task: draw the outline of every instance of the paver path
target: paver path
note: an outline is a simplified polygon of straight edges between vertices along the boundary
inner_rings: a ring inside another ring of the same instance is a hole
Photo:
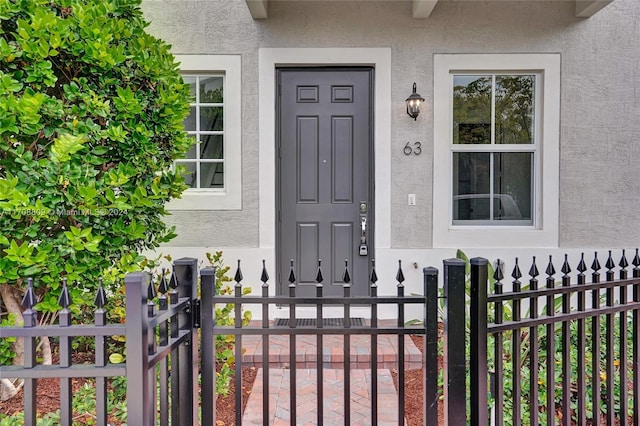
[[[259,369],[243,417],[243,425],[263,425],[263,368],[269,368],[269,408],[268,413],[270,425],[290,425],[290,391],[296,391],[296,425],[317,425],[318,394],[317,363],[318,346],[316,335],[299,334],[295,339],[295,360],[290,360],[290,335],[273,335],[268,337],[268,348],[267,362],[263,364],[263,345],[267,338],[257,335],[236,336],[236,343],[243,347],[242,366],[254,366]],[[398,369],[400,340],[404,343],[404,369],[417,369],[422,367],[422,354],[409,336],[387,335],[382,334],[377,337],[377,346],[378,425],[390,426],[399,424],[398,394],[393,383],[390,368]],[[345,425],[344,367],[347,354],[345,347],[345,336],[328,334],[322,337],[323,425]],[[353,334],[349,338],[350,413],[349,425],[371,425],[371,386],[372,380],[371,368],[373,336],[365,334]],[[290,382],[291,366],[296,368],[296,383],[292,389]],[[390,321],[380,320],[382,325]]]
[[[328,368],[343,368],[345,357],[344,336],[338,335],[324,335],[323,340],[323,367]],[[352,335],[350,339],[350,368],[371,368],[371,353],[372,337],[368,335]],[[289,353],[290,336],[280,335],[269,336],[269,368],[289,368],[291,365]],[[310,335],[298,335],[296,339],[296,368],[315,368],[317,359],[317,337]],[[378,368],[398,368],[398,335],[380,335],[377,342]],[[263,337],[250,335],[242,337],[241,344],[244,352],[242,357],[243,365],[248,366],[262,367],[262,356]],[[405,369],[411,369],[422,368],[422,354],[408,335],[403,337],[405,349],[404,353]]]
[[[323,369],[323,423],[328,426],[345,426],[344,402],[344,369]],[[269,373],[269,425],[290,425],[290,370],[281,368],[270,368]],[[296,425],[317,425],[317,369],[297,369],[296,374]],[[371,425],[371,370],[365,369],[351,370],[351,396],[350,425]],[[398,425],[398,398],[389,369],[381,369],[377,371],[378,381],[378,425]],[[262,401],[263,397],[263,370],[259,368],[243,417],[243,425],[263,425]]]

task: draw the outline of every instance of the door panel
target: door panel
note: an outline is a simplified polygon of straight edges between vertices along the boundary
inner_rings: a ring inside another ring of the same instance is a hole
[[[299,286],[297,295],[315,296],[315,281],[318,259],[322,259],[325,295],[342,295],[342,279],[346,259],[352,280],[352,295],[368,295],[369,264],[373,254],[373,208],[372,189],[369,184],[372,177],[372,68],[325,68],[321,69],[279,69],[277,73],[278,99],[278,241],[279,293],[285,294],[290,262],[293,258]],[[366,215],[368,256],[359,256],[361,236],[361,214]],[[360,213],[361,202],[366,203],[367,212]]]
[[[319,158],[318,135],[318,117],[297,117],[297,138],[296,143],[298,155],[297,157],[298,185],[298,203],[318,203],[319,182],[318,169]]]
[[[296,249],[297,258],[293,258],[299,263],[299,268],[296,276],[299,283],[304,285],[309,284],[315,284],[315,280],[317,269],[315,265],[319,255],[319,248],[320,244],[319,237],[319,223],[298,223],[297,225],[297,239],[298,243]]]
[[[353,203],[353,121],[353,117],[332,117],[332,157],[333,161],[332,174],[332,203]]]

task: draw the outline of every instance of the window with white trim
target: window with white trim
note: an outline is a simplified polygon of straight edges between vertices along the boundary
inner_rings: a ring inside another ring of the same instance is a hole
[[[185,170],[184,179],[189,188],[183,194],[181,199],[173,200],[168,205],[168,210],[241,210],[242,193],[241,176],[241,60],[239,55],[176,55],[177,61],[181,63],[181,72],[185,83],[189,85],[191,94],[189,115],[184,122],[185,130],[194,143],[183,159],[177,160],[175,164]]]
[[[532,225],[535,211],[534,180],[537,174],[537,114],[536,91],[539,74],[459,74],[452,74],[452,177],[452,225]]]
[[[224,180],[224,147],[225,143],[224,120],[224,75],[204,75],[183,74],[183,81],[189,85],[191,94],[190,114],[184,121],[185,131],[193,139],[193,143],[184,160],[176,161],[176,165],[183,166],[187,169],[184,176],[186,184],[195,189],[225,189]]]
[[[433,237],[434,247],[466,247],[557,246],[558,239],[559,137],[560,59],[558,54],[444,54],[434,56],[434,164]]]

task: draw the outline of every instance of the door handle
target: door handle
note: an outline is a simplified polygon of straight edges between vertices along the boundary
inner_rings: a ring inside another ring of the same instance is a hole
[[[359,248],[359,255],[362,256],[367,256],[368,254],[368,249],[366,241],[366,229],[367,221],[366,216],[361,216],[361,228],[362,232],[361,237],[361,242]]]

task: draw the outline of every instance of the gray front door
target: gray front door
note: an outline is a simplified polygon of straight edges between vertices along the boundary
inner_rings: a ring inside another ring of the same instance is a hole
[[[353,295],[368,295],[370,260],[373,256],[373,216],[372,177],[373,151],[372,94],[373,68],[308,68],[304,69],[281,69],[277,70],[278,110],[278,271],[279,293],[285,295],[290,267],[290,260],[294,260],[299,295],[314,296],[318,259],[322,260],[324,295],[341,295],[346,260],[348,260]],[[366,251],[362,249],[364,235]],[[365,220],[365,233],[361,230]]]

